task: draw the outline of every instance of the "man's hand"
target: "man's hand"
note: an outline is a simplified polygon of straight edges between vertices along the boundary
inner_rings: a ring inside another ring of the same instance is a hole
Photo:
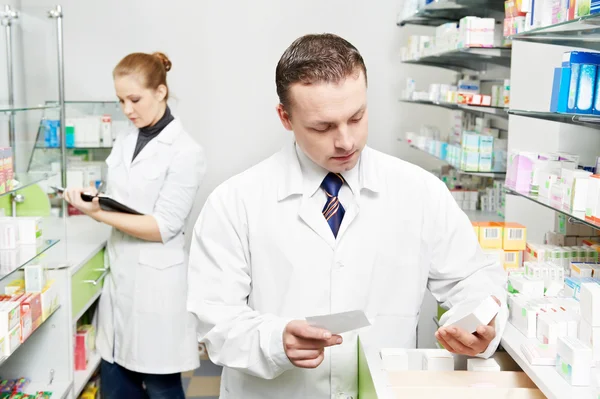
[[[295,366],[301,368],[316,368],[321,364],[324,358],[324,348],[331,346],[342,344],[342,337],[339,335],[332,335],[329,331],[319,328],[310,326],[306,321],[298,320],[294,320],[287,324],[283,334],[283,344],[286,355]]]
[[[445,327],[440,327],[435,334],[436,339],[442,344],[444,348],[450,352],[463,355],[471,356],[475,356],[485,351],[491,342],[496,337],[495,324],[495,316],[487,326],[479,326],[476,332],[472,334],[462,329],[453,326]],[[494,300],[500,305],[500,301],[494,296]]]

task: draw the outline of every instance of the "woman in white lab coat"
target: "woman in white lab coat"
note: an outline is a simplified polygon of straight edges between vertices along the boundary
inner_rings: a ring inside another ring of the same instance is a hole
[[[179,119],[172,116],[167,104],[168,94],[166,75],[172,64],[164,54],[133,53],[125,57],[113,70],[115,89],[123,110],[136,128],[116,138],[111,154],[107,159],[107,195],[144,215],[136,215],[106,211],[100,208],[97,197],[91,202],[83,202],[81,192],[95,191],[91,187],[68,189],[64,198],[79,210],[98,221],[111,225],[113,229],[107,245],[110,271],[105,280],[99,307],[99,321],[97,347],[102,357],[101,376],[103,397],[108,399],[163,398],[175,399],[184,397],[180,373],[199,367],[199,359],[195,320],[186,310],[187,272],[187,258],[184,248],[184,227],[193,205],[199,184],[205,171],[204,155],[201,148],[183,128]]]

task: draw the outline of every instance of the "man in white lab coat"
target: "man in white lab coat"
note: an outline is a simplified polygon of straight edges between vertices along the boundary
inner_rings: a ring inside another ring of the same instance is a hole
[[[504,288],[506,277],[501,265],[484,257],[469,221],[442,182],[420,168],[366,147],[368,129],[367,78],[364,61],[356,48],[337,35],[307,35],[296,40],[283,54],[276,68],[277,91],[281,102],[276,109],[284,127],[294,133],[295,142],[261,163],[221,184],[208,198],[195,227],[190,256],[188,309],[199,318],[199,338],[206,344],[211,361],[224,366],[220,398],[250,399],[357,398],[357,331],[338,335],[307,325],[305,317],[362,309],[373,325],[364,333],[380,347],[415,347],[416,324],[426,288],[449,310],[442,323],[459,303],[481,300],[493,294],[502,304],[501,311],[489,326],[480,326],[474,335],[454,328],[441,328],[435,336],[450,352],[487,357],[496,350],[507,316]]]

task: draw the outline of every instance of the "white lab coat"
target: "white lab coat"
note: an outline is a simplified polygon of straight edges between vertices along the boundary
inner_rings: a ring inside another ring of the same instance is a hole
[[[205,159],[201,148],[184,130],[176,117],[160,134],[147,144],[132,162],[139,129],[117,138],[107,162],[108,167],[107,190],[108,195],[142,213],[153,215],[159,226],[162,242],[153,242],[137,239],[113,228],[107,247],[110,271],[106,277],[100,302],[97,346],[103,359],[114,362],[132,371],[151,374],[166,374],[192,370],[199,366],[198,343],[196,333],[196,319],[186,311],[187,257],[184,248],[184,227],[193,205],[200,181],[205,171]]]
[[[343,186],[339,198],[346,211],[336,240],[321,212],[325,199],[318,188],[318,182],[307,183],[293,144],[254,167],[220,185],[209,197],[196,224],[190,256],[188,309],[198,317],[200,339],[205,342],[212,362],[225,366],[221,384],[221,398],[268,399],[294,399],[357,398],[357,331],[343,334],[344,344],[326,350],[325,361],[316,369],[295,368],[284,353],[281,334],[289,320],[359,309],[364,310],[373,325],[365,333],[381,347],[415,347],[416,324],[426,288],[446,307],[494,294],[505,304],[505,274],[499,263],[483,255],[469,220],[459,208],[443,182],[416,166],[366,147],[355,170],[353,193]],[[481,356],[488,357],[495,351],[507,319],[506,305],[495,322],[498,336]],[[450,316],[450,310],[441,321]]]

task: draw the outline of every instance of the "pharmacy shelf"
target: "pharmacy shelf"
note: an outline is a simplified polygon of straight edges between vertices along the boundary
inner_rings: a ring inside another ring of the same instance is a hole
[[[86,304],[87,305],[83,306],[79,313],[73,318],[73,323],[75,327],[77,323],[89,309],[98,299],[101,295],[103,290],[99,290]]]
[[[469,112],[479,113],[483,113],[492,115],[504,118],[508,118],[507,108],[501,107],[479,106],[460,104],[449,103],[443,102],[437,102],[425,100],[417,100],[399,99],[400,102],[416,104],[435,106],[444,108],[452,110],[463,110]]]
[[[101,356],[95,351],[88,362],[87,370],[81,371],[75,371],[73,386],[74,390],[75,398],[79,397],[79,396],[91,378],[94,373],[98,368],[101,362]]]
[[[561,23],[539,28],[513,35],[508,37],[508,39],[566,46],[598,48],[600,36],[600,14],[594,14]]]
[[[112,150],[112,146],[110,147],[91,146],[87,147],[85,146],[81,146],[79,147],[67,147],[66,149],[67,151],[82,150],[108,150],[108,151]],[[56,150],[58,151],[62,149],[59,147],[52,147],[46,146],[42,144],[36,144],[35,148],[37,149],[50,150]]]
[[[475,176],[496,178],[500,178],[505,176],[507,172],[489,172],[467,171],[463,170],[454,166],[450,164],[445,160],[418,147],[413,144],[408,142],[404,139],[398,138],[398,141],[407,143],[411,148],[417,150],[426,154],[438,160],[446,163],[452,167],[460,174],[474,175]]]
[[[51,392],[52,394],[51,399],[62,399],[67,398],[71,390],[72,383],[66,383],[56,382],[49,384],[41,383],[43,382],[32,381],[24,390],[24,392],[30,395],[35,394],[38,392]]]
[[[48,239],[43,241],[37,247],[29,248],[31,246],[21,246],[16,249],[8,250],[0,250],[0,275],[0,281],[10,276],[15,272],[19,270],[33,260],[40,256],[59,242],[57,239]]]
[[[517,191],[513,189],[505,187],[505,191],[509,194],[525,198],[535,203],[568,216],[570,222],[580,223],[596,229],[600,230],[600,223],[586,219],[584,212],[573,212],[565,208],[560,204],[556,203],[550,199]]]
[[[32,111],[39,110],[58,109],[59,107],[58,103],[46,103],[48,104],[34,105],[26,105],[20,104],[16,105],[4,104],[0,104],[0,113],[19,112]]]
[[[532,366],[524,356],[521,349],[521,345],[528,342],[536,342],[536,339],[528,339],[508,321],[501,340],[502,346],[529,377],[538,387],[548,399],[563,399],[567,398],[588,399],[592,398],[592,390],[588,387],[573,387],[558,374],[553,366]]]
[[[12,354],[8,356],[4,356],[0,357],[0,366],[1,366],[10,358],[16,354],[14,353],[18,353],[20,348],[28,342],[31,338],[33,336],[39,331],[46,322],[52,318],[52,317],[61,306],[60,303],[55,310],[51,313],[45,321],[40,324],[36,330],[34,330],[26,340],[18,346]]]
[[[511,61],[511,48],[478,48],[472,47],[453,50],[425,56],[416,59],[404,60],[403,63],[438,67],[453,70],[460,72],[464,70],[477,71],[485,70],[489,64],[498,65],[505,67],[510,67]]]
[[[476,211],[463,211],[468,217],[470,221],[475,222],[504,222],[504,217],[500,216],[495,212],[486,212],[478,210]]]
[[[54,173],[39,172],[41,173],[19,173],[15,174],[13,180],[13,184],[14,188],[1,194],[0,193],[0,197],[13,194],[20,190],[32,185],[45,181],[51,177],[56,174]]]
[[[504,10],[502,2],[491,0],[455,0],[453,1],[436,1],[426,5],[411,16],[403,17],[400,13],[397,23],[400,27],[408,25],[438,26],[448,22],[457,22],[462,18],[466,16],[475,16],[482,17],[489,16],[491,11],[495,11],[500,12]]]
[[[576,125],[599,129],[600,129],[600,115],[567,114],[549,112],[529,111],[523,110],[509,109],[508,112],[510,115],[514,115],[545,120]]]

